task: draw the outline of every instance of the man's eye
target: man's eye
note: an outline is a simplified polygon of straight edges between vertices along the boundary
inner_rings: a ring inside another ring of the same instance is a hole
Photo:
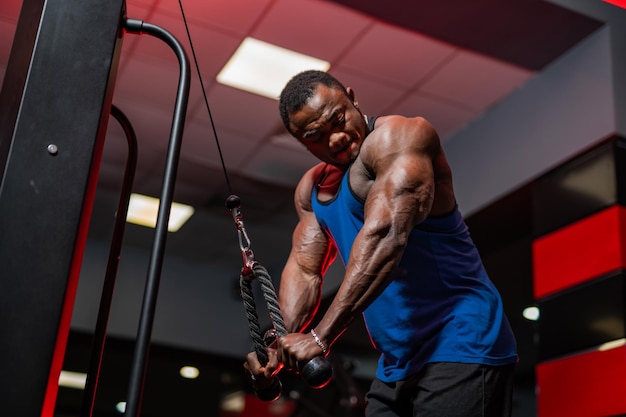
[[[318,132],[314,132],[316,133],[307,134],[304,140],[307,143],[314,143],[320,140],[320,139],[322,135]]]
[[[324,136],[322,133],[319,133],[314,136],[313,135],[312,141],[313,143],[317,143],[323,140]]]

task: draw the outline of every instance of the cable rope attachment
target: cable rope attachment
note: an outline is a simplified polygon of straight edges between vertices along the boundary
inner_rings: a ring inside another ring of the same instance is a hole
[[[254,258],[250,240],[245,229],[240,209],[240,198],[231,194],[227,199],[226,205],[230,211],[237,226],[239,243],[244,265],[241,272],[240,281],[241,293],[249,323],[250,330],[259,361],[264,365],[268,362],[266,347],[271,341],[266,337],[262,337],[257,313],[251,286],[253,280],[258,279],[270,313],[273,329],[266,333],[274,339],[288,334],[280,310],[271,278],[265,269]],[[302,366],[300,372],[302,377],[311,387],[320,388],[324,386],[331,380],[333,372],[331,364],[323,357],[319,356],[312,359]],[[201,88],[206,108],[211,123],[228,191],[232,193],[232,189],[212,115],[197,58],[181,0],[178,1]],[[271,386],[260,391],[256,391],[259,398],[265,401],[273,401],[279,397],[282,389],[280,381],[276,375]]]

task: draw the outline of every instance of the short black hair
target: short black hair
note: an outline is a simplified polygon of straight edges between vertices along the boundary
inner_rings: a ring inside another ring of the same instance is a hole
[[[316,70],[308,70],[297,74],[287,83],[280,94],[279,105],[279,112],[284,125],[289,132],[289,114],[296,111],[300,110],[313,95],[318,84],[322,84],[330,88],[339,88],[347,95],[347,91],[344,85],[334,77],[327,72]]]

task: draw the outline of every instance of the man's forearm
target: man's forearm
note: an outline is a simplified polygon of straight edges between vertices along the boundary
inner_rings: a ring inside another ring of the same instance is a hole
[[[321,278],[317,280],[306,280],[296,276],[285,276],[285,272],[281,279],[281,284],[279,294],[279,303],[285,324],[288,332],[300,332],[309,325],[319,307],[321,299]]]
[[[386,286],[391,276],[402,256],[406,243],[403,238],[389,234],[382,236],[373,236],[361,231],[355,241],[344,279],[331,304],[320,322],[316,327],[317,333],[327,346],[331,345],[345,330],[352,321],[363,312]]]

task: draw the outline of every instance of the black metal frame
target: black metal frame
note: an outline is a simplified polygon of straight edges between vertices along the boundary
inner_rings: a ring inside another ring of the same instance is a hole
[[[0,99],[0,172],[2,176],[0,190],[0,333],[5,336],[0,339],[0,401],[3,415],[52,417],[69,330],[72,310],[97,182],[97,172],[103,148],[121,46],[121,22],[125,13],[125,0],[94,0],[87,2],[68,0],[25,0],[22,7]]]
[[[189,60],[181,44],[167,30],[135,19],[125,19],[125,1],[97,0],[86,2],[49,0],[24,0],[13,48],[0,97],[2,128],[0,132],[0,235],[2,239],[0,246],[0,332],[8,336],[0,345],[3,374],[0,395],[3,412],[14,417],[52,416],[56,399],[56,379],[61,368],[89,221],[109,113],[121,123],[129,141],[129,156],[109,257],[95,334],[93,353],[83,405],[83,414],[90,416],[93,411],[113,291],[125,227],[125,220],[136,164],[136,138],[129,121],[121,111],[112,105],[113,87],[121,49],[122,29],[129,33],[145,33],[161,39],[170,46],[179,60],[180,75],[163,179],[159,209],[138,329],[128,392],[126,416],[138,416],[148,359],[148,354],[187,107],[190,84]],[[90,68],[92,61],[99,68]]]
[[[94,337],[89,369],[83,397],[82,416],[92,416],[93,414],[105,345],[108,323],[121,252],[125,231],[127,213],[137,165],[137,138],[131,123],[123,112],[117,107],[113,105],[111,109],[111,114],[120,124],[125,134],[128,145],[128,156],[117,211],[104,281],[96,324],[94,332]]]
[[[148,354],[153,324],[168,227],[171,206],[182,139],[184,124],[188,102],[190,83],[190,72],[189,61],[184,49],[178,40],[167,31],[157,26],[134,19],[126,19],[124,27],[130,33],[144,33],[154,36],[168,44],[176,54],[180,67],[180,75],[166,161],[155,233],[141,311],[130,379],[125,416],[139,416],[143,388],[148,359]]]

